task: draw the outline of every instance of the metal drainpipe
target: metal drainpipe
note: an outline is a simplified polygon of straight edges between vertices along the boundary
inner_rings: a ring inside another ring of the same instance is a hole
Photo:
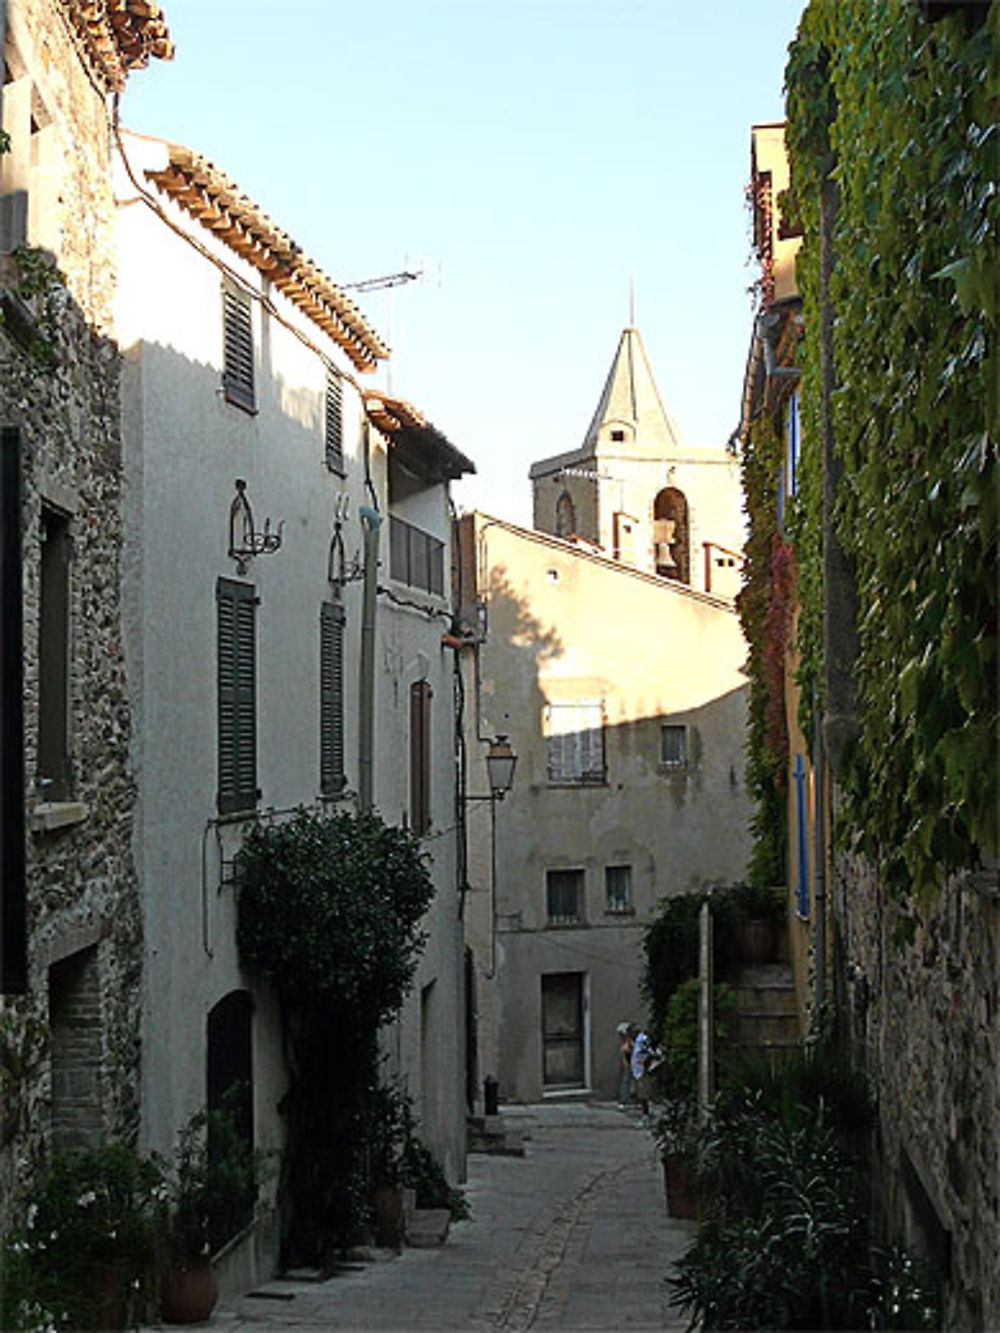
[[[814,821],[814,893],[816,917],[814,935],[815,959],[815,989],[816,1019],[822,1024],[826,985],[825,974],[826,924],[826,892],[825,881],[826,827],[824,767],[824,759],[822,735],[822,717],[816,707],[814,713],[813,767],[815,816]]]
[[[382,517],[376,510],[363,504],[358,511],[363,530],[363,548],[364,558],[360,674],[359,760],[359,806],[362,813],[370,812],[373,800],[373,749],[374,707],[375,629],[379,541]]]

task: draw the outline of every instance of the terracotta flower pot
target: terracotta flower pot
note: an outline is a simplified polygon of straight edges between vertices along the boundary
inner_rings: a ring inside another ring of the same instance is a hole
[[[171,1267],[164,1273],[161,1284],[161,1310],[164,1321],[174,1324],[189,1324],[208,1320],[217,1301],[218,1289],[216,1275],[210,1261],[205,1259]]]
[[[673,1217],[696,1220],[698,1216],[698,1203],[691,1173],[687,1165],[679,1158],[665,1157],[663,1161],[668,1214]]]

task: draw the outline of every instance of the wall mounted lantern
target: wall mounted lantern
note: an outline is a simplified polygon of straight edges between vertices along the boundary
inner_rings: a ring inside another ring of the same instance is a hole
[[[229,556],[236,561],[238,573],[245,576],[251,560],[260,555],[273,553],[280,548],[282,540],[283,520],[279,521],[276,529],[272,530],[270,518],[266,518],[263,531],[256,531],[251,506],[246,494],[246,481],[238,478],[235,483],[236,494],[231,504],[229,522]]]
[[[490,795],[468,795],[463,798],[467,801],[486,801],[497,802],[502,801],[511,788],[517,761],[517,756],[507,736],[501,734],[490,742],[485,761],[490,789]]]

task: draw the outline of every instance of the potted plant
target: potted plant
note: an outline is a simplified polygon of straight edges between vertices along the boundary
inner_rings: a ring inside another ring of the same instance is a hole
[[[156,1262],[156,1223],[163,1182],[160,1166],[121,1144],[109,1144],[99,1148],[57,1154],[37,1180],[25,1207],[23,1225],[8,1235],[4,1254],[0,1256],[5,1280],[0,1285],[0,1312],[4,1328],[20,1307],[36,1311],[42,1324],[75,1329],[122,1329],[141,1318],[154,1281]]]
[[[694,1096],[677,1096],[664,1102],[652,1129],[663,1164],[668,1214],[673,1217],[698,1219],[696,1180],[699,1134],[697,1105]]]
[[[746,965],[761,965],[773,961],[777,950],[778,932],[786,916],[786,905],[782,891],[744,882],[734,889],[734,900],[739,922],[739,944],[741,959]]]
[[[161,1286],[161,1308],[164,1319],[171,1323],[191,1323],[208,1319],[219,1294],[211,1256],[252,1220],[259,1184],[259,1158],[238,1131],[232,1115],[226,1110],[205,1110],[196,1114],[181,1132],[176,1153],[168,1171],[170,1189],[165,1231],[166,1251]]]

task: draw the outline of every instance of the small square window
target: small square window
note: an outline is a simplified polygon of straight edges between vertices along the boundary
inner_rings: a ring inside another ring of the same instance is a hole
[[[666,724],[661,726],[660,762],[663,766],[673,768],[681,768],[687,765],[687,729],[685,725]]]
[[[582,922],[583,918],[583,898],[584,872],[580,868],[570,870],[551,870],[546,872],[546,894],[547,918],[550,925],[572,924]]]
[[[605,909],[607,913],[618,914],[625,914],[633,912],[631,872],[631,865],[605,866]]]

